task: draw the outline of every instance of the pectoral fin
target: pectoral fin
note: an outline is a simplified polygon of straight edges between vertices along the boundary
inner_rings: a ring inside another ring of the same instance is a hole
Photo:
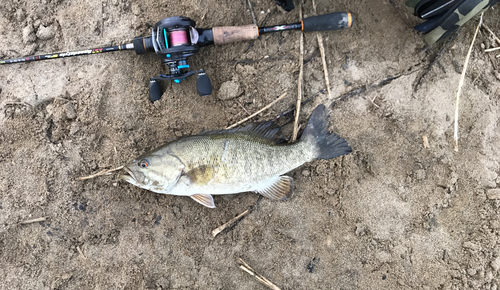
[[[190,196],[192,199],[205,206],[211,208],[215,208],[213,197],[209,194],[195,194]]]
[[[254,191],[270,199],[283,201],[287,199],[292,195],[293,191],[293,178],[286,176],[281,176],[275,180],[271,181],[270,184],[261,189],[256,190]]]

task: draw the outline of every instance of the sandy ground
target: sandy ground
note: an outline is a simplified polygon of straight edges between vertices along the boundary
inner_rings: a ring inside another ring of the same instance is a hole
[[[167,83],[162,100],[152,104],[147,96],[149,78],[165,71],[155,54],[138,56],[132,51],[0,66],[0,289],[267,289],[238,267],[239,256],[283,289],[498,289],[500,282],[500,172],[499,127],[500,59],[482,50],[495,45],[486,31],[482,29],[474,48],[460,103],[460,151],[454,152],[453,127],[456,88],[477,21],[470,21],[450,43],[441,42],[428,49],[420,36],[411,28],[419,21],[407,12],[399,1],[317,1],[318,14],[350,10],[356,21],[350,30],[322,32],[330,77],[332,98],[321,92],[325,87],[315,32],[304,34],[304,99],[315,97],[300,112],[303,125],[314,107],[321,103],[331,107],[331,129],[347,139],[354,150],[350,155],[333,160],[312,162],[290,173],[295,181],[295,195],[287,202],[274,202],[250,193],[215,197],[216,209],[208,209],[187,198],[152,193],[123,182],[114,175],[78,182],[77,177],[117,166],[163,142],[205,130],[223,128],[247,116],[244,109],[253,113],[286,91],[288,97],[255,119],[259,121],[272,119],[295,103],[299,65],[299,31],[263,35],[256,41],[206,47],[188,60],[192,67],[208,71],[215,92],[206,98],[197,96],[194,76],[180,84]],[[0,59],[60,51],[71,51],[130,42],[134,36],[149,35],[151,25],[165,17],[181,15],[197,20],[197,27],[251,24],[252,16],[244,1],[178,1],[21,0],[0,2]],[[271,1],[252,1],[259,26],[298,22],[299,9],[286,14]],[[213,239],[210,232],[253,205],[253,211],[234,226]],[[485,23],[500,36],[499,8],[485,14]],[[304,1],[304,16],[313,16],[312,1]],[[46,216],[46,221],[21,225],[22,221]],[[232,96],[218,90],[225,85],[233,85]],[[444,46],[440,59],[425,73]],[[425,148],[422,137],[427,135],[429,146]],[[292,120],[286,115],[280,123]],[[290,123],[283,130],[291,133]]]

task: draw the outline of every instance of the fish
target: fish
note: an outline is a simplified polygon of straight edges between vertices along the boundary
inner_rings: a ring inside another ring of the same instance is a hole
[[[246,192],[255,192],[273,200],[286,200],[293,194],[293,178],[284,174],[308,162],[318,159],[330,159],[349,154],[352,150],[347,141],[334,133],[329,132],[329,113],[324,105],[319,105],[313,111],[299,140],[293,143],[285,143],[277,135],[281,128],[273,121],[250,124],[241,128],[210,131],[191,136],[182,137],[143,154],[124,165],[124,174],[119,177],[131,184],[156,193],[190,197],[197,202],[209,208],[215,208],[213,195],[232,194]]]

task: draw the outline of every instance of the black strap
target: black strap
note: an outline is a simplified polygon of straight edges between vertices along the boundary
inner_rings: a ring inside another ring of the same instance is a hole
[[[439,15],[443,14],[450,9],[459,2],[463,2],[465,0],[437,0],[439,1],[431,0],[424,0],[419,2],[415,7],[415,15],[423,19],[428,19],[433,17]]]

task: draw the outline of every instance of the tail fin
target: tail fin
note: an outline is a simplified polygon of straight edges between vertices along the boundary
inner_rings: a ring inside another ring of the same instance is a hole
[[[330,133],[328,129],[329,125],[328,118],[328,113],[324,105],[322,104],[315,108],[301,136],[301,140],[312,143],[317,148],[317,159],[329,159],[345,155],[353,151],[351,147],[350,147],[345,139],[340,137],[334,133]]]

